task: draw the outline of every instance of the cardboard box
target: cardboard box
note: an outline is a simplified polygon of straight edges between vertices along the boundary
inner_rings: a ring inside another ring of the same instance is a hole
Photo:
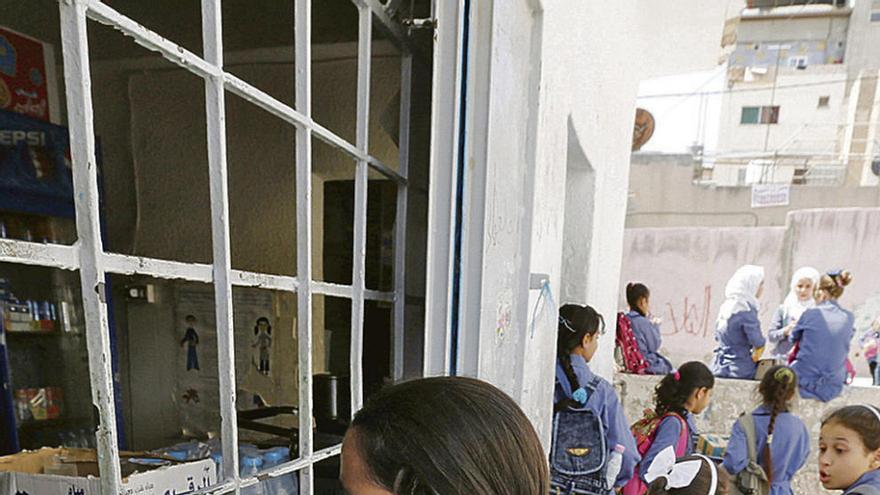
[[[0,495],[101,495],[96,452],[90,449],[45,448],[35,451],[25,452],[0,458]],[[177,495],[186,493],[217,484],[216,465],[209,459],[165,466],[153,469],[128,462],[128,459],[138,457],[138,453],[121,453],[123,473],[125,477],[120,495]]]

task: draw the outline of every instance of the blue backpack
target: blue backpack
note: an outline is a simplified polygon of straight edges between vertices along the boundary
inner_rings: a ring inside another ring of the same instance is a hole
[[[606,475],[606,467],[608,456],[605,427],[600,417],[589,408],[569,405],[554,412],[553,418],[551,451],[550,456],[551,488],[550,493],[554,495],[607,495],[612,493],[614,486],[607,486]],[[585,387],[588,397],[594,393],[601,379],[595,376]],[[557,370],[557,380],[568,380],[565,376]]]

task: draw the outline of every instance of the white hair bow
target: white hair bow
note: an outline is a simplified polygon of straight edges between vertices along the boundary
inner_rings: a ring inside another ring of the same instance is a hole
[[[663,450],[654,458],[645,475],[645,479],[648,484],[659,478],[666,478],[668,488],[680,488],[690,486],[698,474],[704,460],[709,464],[711,471],[711,482],[710,489],[707,495],[715,495],[717,486],[717,468],[711,460],[704,456],[697,454],[701,459],[687,461],[676,463],[675,449],[671,446]]]

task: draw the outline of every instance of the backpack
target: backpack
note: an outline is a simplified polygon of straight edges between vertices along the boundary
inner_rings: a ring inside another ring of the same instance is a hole
[[[552,439],[550,454],[551,493],[569,495],[573,494],[584,495],[607,495],[612,492],[614,486],[607,486],[606,475],[606,466],[609,455],[606,443],[606,429],[600,417],[589,408],[568,406],[553,414]],[[595,391],[600,381],[600,377],[594,377],[585,387],[589,396]]]
[[[617,316],[615,359],[618,365],[624,372],[634,374],[646,374],[649,365],[643,355],[639,348],[632,329],[632,325],[630,319],[621,311]]]
[[[729,495],[768,495],[770,492],[770,484],[766,473],[762,466],[757,462],[756,439],[755,423],[753,414],[743,414],[740,418],[740,423],[745,433],[749,460],[747,466],[733,477],[732,483],[729,483]]]
[[[689,438],[687,422],[681,416],[675,413],[667,413],[663,415],[657,415],[654,410],[646,409],[643,417],[630,427],[640,456],[644,457],[652,445],[656,436],[658,428],[664,419],[671,416],[678,418],[682,427],[680,437],[675,449],[676,456],[680,457],[685,455]],[[642,495],[646,493],[648,487],[638,474],[640,466],[636,464],[632,479],[624,487],[621,493],[625,495]]]

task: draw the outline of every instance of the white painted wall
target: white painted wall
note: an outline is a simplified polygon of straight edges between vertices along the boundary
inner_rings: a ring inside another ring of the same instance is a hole
[[[568,301],[595,306],[612,325],[617,306],[632,129],[638,85],[641,78],[716,67],[724,19],[737,13],[743,2],[720,0],[670,3],[518,0],[514,2],[473,2],[467,125],[468,130],[461,333],[460,370],[497,384],[518,400],[547,440],[552,398],[557,306]],[[613,331],[604,336],[591,366],[609,379],[613,371]],[[529,273],[547,274],[551,293],[529,289]],[[567,179],[570,166],[583,168],[586,163],[590,176]],[[566,194],[590,194],[592,198],[568,198]]]
[[[870,22],[872,2],[867,0],[855,0],[853,7],[853,11],[850,17],[850,27],[848,35],[846,58],[850,78],[856,78],[861,70],[880,69],[880,53],[877,49],[880,44],[880,22]]]
[[[846,117],[846,67],[839,65],[809,66],[803,70],[780,68],[774,91],[773,71],[753,82],[737,82],[723,97],[718,147],[719,154],[772,151],[789,152],[811,152],[828,154],[829,161],[834,159]],[[741,112],[744,106],[763,106],[778,105],[780,109],[779,124],[740,124]],[[829,107],[818,108],[818,99],[823,96],[829,96]]]

